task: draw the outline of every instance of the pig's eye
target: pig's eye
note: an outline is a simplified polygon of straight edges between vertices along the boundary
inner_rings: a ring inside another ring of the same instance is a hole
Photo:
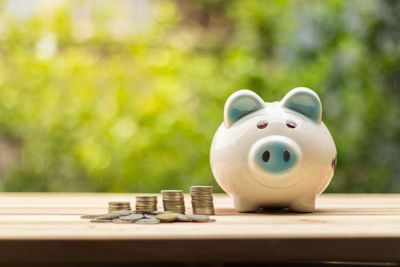
[[[292,128],[292,129],[297,127],[297,124],[293,121],[289,120],[287,121],[286,122],[286,126],[290,128]]]
[[[259,129],[263,129],[267,127],[268,126],[268,122],[266,120],[262,120],[257,123],[257,128]]]

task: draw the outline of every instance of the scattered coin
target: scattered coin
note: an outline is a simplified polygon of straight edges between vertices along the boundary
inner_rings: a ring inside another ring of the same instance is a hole
[[[111,220],[115,218],[117,218],[121,215],[111,214],[105,214],[105,215],[97,217],[96,219],[103,220]]]
[[[98,216],[97,219],[112,219],[117,218],[121,216],[131,215],[130,214],[132,213],[129,211],[122,210],[120,211],[113,211],[101,216]]]
[[[122,210],[118,211],[114,211],[107,213],[109,214],[122,216],[126,216],[132,214],[132,212],[130,211],[125,210]]]
[[[170,211],[155,211],[148,214],[150,214],[155,215],[169,213],[174,213]]]
[[[113,223],[126,224],[133,223],[133,221],[131,221],[123,220],[119,218],[116,218],[112,220]]]
[[[189,222],[193,221],[186,215],[182,214],[177,214],[177,216],[176,221],[181,222]]]
[[[159,220],[155,218],[143,218],[145,219],[140,219],[135,221],[136,224],[156,224],[160,223],[160,220]]]
[[[144,214],[144,218],[148,218],[152,219],[156,218],[157,215],[149,214]]]
[[[195,214],[191,215],[186,215],[194,222],[212,222],[216,220],[214,219],[209,219],[211,218],[207,215],[200,215]]]
[[[131,221],[133,222],[139,219],[142,219],[143,217],[143,215],[141,214],[130,214],[132,215],[122,216],[118,218],[125,221]]]
[[[162,222],[173,222],[177,219],[177,215],[179,214],[173,213],[163,213],[165,214],[160,214],[155,217],[160,220]]]
[[[112,223],[112,220],[110,219],[94,219],[89,222],[98,223]]]

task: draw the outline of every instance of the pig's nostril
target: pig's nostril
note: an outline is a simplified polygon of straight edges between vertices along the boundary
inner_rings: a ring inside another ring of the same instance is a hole
[[[290,158],[290,153],[289,152],[285,150],[283,154],[283,158],[285,162],[289,162]]]
[[[262,159],[264,162],[268,162],[270,158],[270,153],[267,149],[262,155]]]

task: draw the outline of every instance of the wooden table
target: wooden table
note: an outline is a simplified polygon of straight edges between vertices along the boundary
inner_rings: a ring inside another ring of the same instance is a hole
[[[286,211],[249,214],[239,214],[233,209],[232,200],[224,194],[215,194],[216,223],[180,223],[149,225],[125,224],[97,224],[81,219],[79,215],[105,213],[108,201],[125,200],[134,201],[134,194],[55,193],[1,193],[0,198],[0,263],[33,262],[41,263],[114,262],[250,262],[363,261],[400,262],[400,194],[373,195],[359,194],[325,194],[318,199],[316,212],[308,214],[299,214]],[[187,212],[191,214],[190,200],[186,195]]]

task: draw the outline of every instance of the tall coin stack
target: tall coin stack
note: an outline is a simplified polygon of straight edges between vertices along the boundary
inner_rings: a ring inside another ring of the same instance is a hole
[[[212,186],[191,186],[190,191],[190,193],[192,201],[193,214],[210,215],[215,215],[212,192],[213,188]]]
[[[108,202],[108,208],[109,212],[115,211],[126,210],[131,211],[131,209],[130,202],[126,201],[111,201],[113,202]]]
[[[164,211],[170,211],[176,213],[185,214],[185,210],[184,195],[182,190],[161,190],[163,202]]]
[[[137,214],[138,213],[150,213],[156,211],[157,211],[157,196],[152,196],[146,195],[144,196],[136,196],[136,202],[135,206]]]

